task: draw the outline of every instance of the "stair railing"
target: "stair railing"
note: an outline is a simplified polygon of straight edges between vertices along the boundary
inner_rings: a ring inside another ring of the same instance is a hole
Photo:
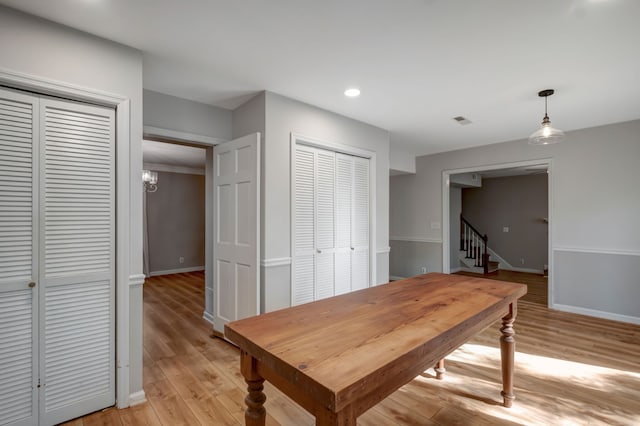
[[[460,250],[466,252],[466,257],[475,261],[475,266],[483,268],[484,274],[488,274],[489,265],[488,242],[488,238],[486,234],[482,234],[474,227],[460,214]]]

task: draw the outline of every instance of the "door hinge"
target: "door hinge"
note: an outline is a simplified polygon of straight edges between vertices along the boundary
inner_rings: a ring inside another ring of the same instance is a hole
[[[37,387],[38,388],[42,387],[41,386],[41,381],[39,377]]]

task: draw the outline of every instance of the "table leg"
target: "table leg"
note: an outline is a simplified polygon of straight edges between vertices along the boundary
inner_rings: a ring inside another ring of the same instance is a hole
[[[437,380],[442,380],[446,371],[445,366],[445,360],[444,358],[440,360],[439,360],[434,368],[436,375]]]
[[[245,412],[245,426],[264,426],[266,419],[266,411],[264,407],[266,396],[263,392],[264,386],[263,387],[264,380],[257,372],[256,366],[257,362],[253,357],[244,351],[241,351],[241,372],[246,380],[248,394],[245,399],[247,409]]]
[[[319,412],[315,413],[316,419],[316,426],[356,426],[357,422],[357,418],[354,414],[352,407],[349,406],[344,408],[344,409],[337,413],[332,412],[326,409],[321,409]]]
[[[513,392],[513,377],[514,365],[515,343],[513,324],[515,320],[517,311],[517,306],[515,302],[509,305],[509,313],[502,318],[502,326],[500,330],[502,334],[500,339],[501,355],[501,364],[503,384],[502,394],[505,407],[511,407],[515,396]]]

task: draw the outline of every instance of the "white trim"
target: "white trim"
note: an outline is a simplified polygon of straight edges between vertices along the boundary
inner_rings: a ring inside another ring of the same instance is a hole
[[[407,278],[406,277],[396,276],[389,276],[389,279],[394,281],[398,280],[402,280]]]
[[[489,247],[487,247],[487,250],[490,256],[490,260],[492,256],[499,264],[499,269],[511,270],[515,270],[513,266]]]
[[[500,270],[504,270],[516,272],[530,273],[534,274],[538,274],[542,275],[545,271],[541,270],[529,268],[512,267],[514,266],[502,267],[503,266],[499,267]]]
[[[260,266],[265,267],[269,267],[286,266],[291,265],[292,261],[292,257],[284,257],[280,258],[262,259],[260,262]]]
[[[607,249],[600,249],[577,247],[554,247],[553,251],[571,252],[586,253],[600,254],[619,255],[640,256],[640,251],[625,250]]]
[[[185,174],[202,175],[206,175],[205,168],[201,168],[180,166],[171,165],[156,163],[150,163],[146,162],[142,164],[144,169],[149,170],[164,172]]]
[[[618,321],[640,325],[640,317],[637,317],[619,314],[602,311],[586,308],[569,305],[559,304],[555,304],[550,308],[557,310],[572,313],[590,316],[609,320]]]
[[[381,248],[377,250],[377,254],[383,254],[390,253],[391,249],[392,248],[388,246],[388,247]]]
[[[329,141],[307,136],[297,133],[292,132],[290,136],[293,147],[297,144],[303,145],[345,154],[370,159],[375,158],[376,153],[373,151],[335,142]]]
[[[130,263],[129,248],[132,238],[128,228],[131,209],[130,198],[130,176],[134,175],[139,176],[139,168],[134,164],[130,164],[131,134],[130,100],[125,96],[79,86],[55,80],[0,68],[0,83],[15,88],[89,102],[116,108],[116,403],[118,408],[127,408],[130,402],[130,325],[129,311],[130,294],[129,281]]]
[[[140,390],[129,395],[129,407],[134,406],[146,402],[146,395],[144,390]]]
[[[292,301],[294,297],[294,277],[295,237],[295,169],[296,147],[298,145],[308,146],[363,158],[369,159],[369,228],[369,274],[370,278],[369,287],[375,286],[377,281],[377,252],[376,248],[377,234],[376,235],[377,221],[376,215],[377,209],[377,188],[376,184],[377,178],[377,153],[373,151],[335,142],[328,141],[291,132],[290,137],[290,244],[290,252],[292,258],[290,280],[290,296]]]
[[[443,240],[442,239],[432,238],[410,237],[393,236],[388,238],[391,241],[416,242],[427,243],[442,244]]]
[[[208,322],[213,326],[214,322],[214,320],[213,315],[205,310],[203,313],[203,319]]]
[[[176,269],[156,271],[150,271],[150,277],[157,276],[175,274],[192,272],[199,271],[203,271],[205,270],[205,266],[196,266],[192,267],[182,268]]]
[[[29,91],[79,100],[112,107],[117,106],[129,99],[126,97],[98,90],[71,84],[57,80],[40,77],[14,71],[4,68],[0,68],[0,84],[5,84],[12,88],[29,90]]]
[[[174,141],[203,144],[209,146],[227,142],[227,140],[219,138],[203,135],[179,131],[157,127],[151,126],[143,126],[143,138],[154,138],[169,139]]]
[[[129,286],[131,287],[142,286],[144,283],[146,276],[143,274],[137,274],[135,275],[131,275],[129,278]]]
[[[552,176],[553,176],[553,158],[543,158],[539,159],[474,166],[457,169],[446,169],[442,171],[442,228],[443,242],[442,246],[443,254],[442,258],[443,262],[443,273],[450,273],[450,231],[449,217],[450,201],[449,197],[450,175],[454,174],[470,172],[476,172],[516,167],[523,167],[543,164],[547,166],[548,180],[548,254],[549,270],[553,272],[553,258],[552,254],[553,230],[555,223],[552,217],[554,212],[553,196],[554,188]],[[554,283],[553,274],[550,273],[548,279],[548,307],[553,306],[554,288]]]

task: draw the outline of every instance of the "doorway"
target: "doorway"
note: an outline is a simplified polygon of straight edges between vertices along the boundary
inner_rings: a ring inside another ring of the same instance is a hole
[[[547,159],[443,171],[443,271],[448,273],[471,274],[491,279],[521,282],[527,284],[530,288],[528,296],[532,302],[552,306],[553,284],[548,272],[551,268],[552,198],[551,160]]]
[[[143,161],[143,268],[146,277],[171,276],[177,279],[189,277],[204,282],[205,278],[206,226],[205,221],[206,199],[206,148],[192,144],[178,143],[174,141],[145,139],[142,141]],[[202,311],[206,312],[204,289],[202,289]]]

